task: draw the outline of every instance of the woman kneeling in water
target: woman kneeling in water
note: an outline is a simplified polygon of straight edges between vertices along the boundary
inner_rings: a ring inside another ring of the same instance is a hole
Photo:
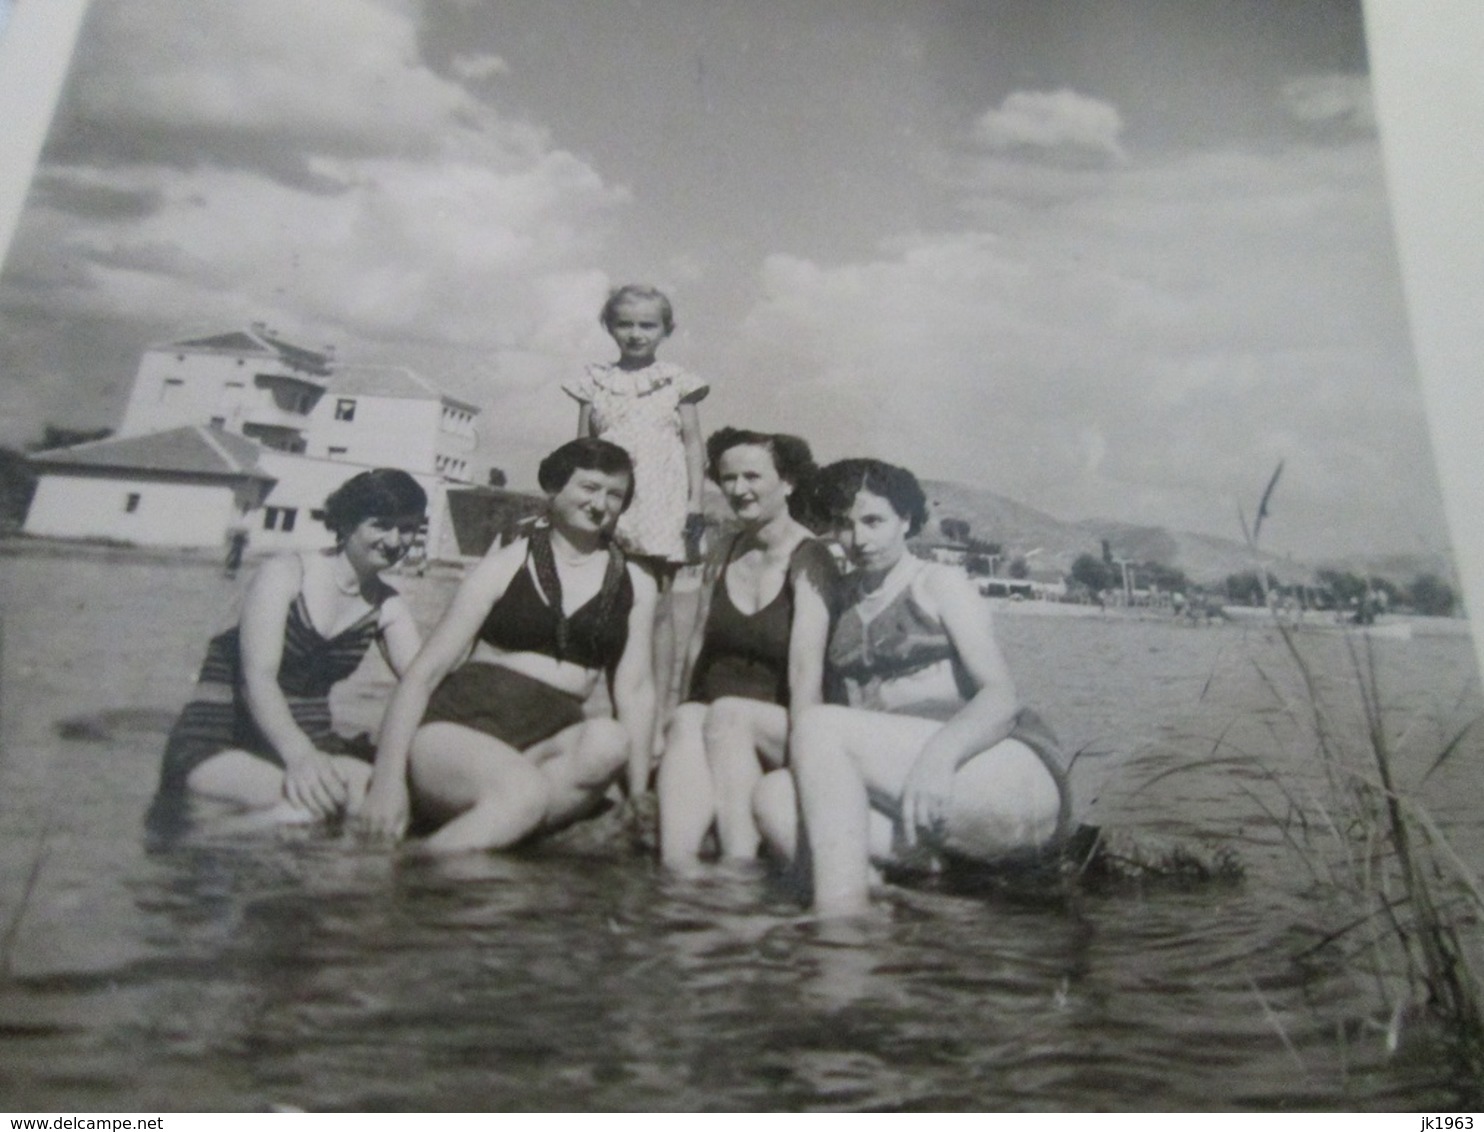
[[[1066,833],[1071,817],[1066,764],[1051,733],[1034,713],[1020,708],[1007,667],[993,636],[988,609],[962,570],[913,558],[906,543],[927,521],[926,499],[915,477],[904,469],[866,458],[838,462],[821,471],[823,502],[837,522],[839,538],[854,569],[842,583],[841,608],[826,656],[834,703],[803,711],[791,731],[789,772],[770,774],[753,797],[761,828],[773,849],[792,859],[803,831],[817,913],[846,916],[866,909],[872,862],[934,868],[942,853],[982,860],[1047,846]]]
[[[624,558],[609,536],[632,495],[632,464],[625,450],[603,440],[581,439],[563,445],[542,460],[537,479],[549,498],[548,524],[504,547],[493,547],[465,578],[443,618],[401,681],[387,711],[370,788],[357,824],[372,835],[401,837],[412,815],[437,828],[424,845],[432,853],[504,848],[535,834],[553,831],[593,813],[629,759],[648,760],[654,703],[649,641],[657,589],[651,576]],[[586,718],[583,704],[606,674],[617,718]]]
[[[331,688],[355,672],[373,642],[380,646],[394,670],[401,672],[418,652],[420,638],[408,606],[379,575],[402,558],[424,520],[426,494],[411,476],[397,469],[372,469],[353,476],[326,499],[324,521],[336,537],[334,549],[277,555],[262,562],[246,591],[239,623],[211,640],[192,701],[186,705],[169,736],[157,795],[147,821],[157,833],[176,832],[185,820],[187,798],[217,800],[266,820],[309,821],[340,816],[360,805],[370,774],[369,761],[333,732],[329,701]]]

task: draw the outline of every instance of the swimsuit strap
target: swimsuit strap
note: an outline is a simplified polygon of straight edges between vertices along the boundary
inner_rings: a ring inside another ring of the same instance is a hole
[[[568,648],[570,620],[563,607],[561,583],[551,542],[549,527],[539,527],[532,531],[528,541],[528,554],[538,582],[555,617],[555,660],[563,660]],[[599,591],[592,605],[594,609],[593,631],[594,635],[605,625],[614,608],[625,573],[625,564],[622,556],[611,543],[608,547],[608,561]]]
[[[377,600],[369,603],[370,608],[358,618],[332,635],[327,635],[316,625],[310,612],[304,590],[304,584],[307,576],[306,561],[308,556],[319,552],[297,552],[293,557],[298,564],[300,575],[299,586],[290,609],[301,623],[324,641],[335,640],[355,630],[361,630],[368,619],[378,620],[377,628],[379,633],[379,618],[382,606],[391,590],[377,579],[375,589]]]

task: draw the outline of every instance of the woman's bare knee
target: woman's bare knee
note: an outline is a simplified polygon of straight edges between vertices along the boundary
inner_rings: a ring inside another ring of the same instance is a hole
[[[626,728],[614,719],[598,718],[580,724],[573,750],[579,769],[579,778],[583,784],[598,785],[604,783],[625,765],[629,753],[630,737]]]
[[[747,702],[731,697],[724,697],[712,703],[706,710],[703,725],[703,737],[708,748],[744,737],[750,738],[752,730],[752,719]]]
[[[838,751],[842,740],[842,725],[847,716],[841,714],[849,710],[833,705],[816,705],[805,709],[793,723],[790,736],[790,760],[795,769],[800,769],[823,756],[828,757]]]

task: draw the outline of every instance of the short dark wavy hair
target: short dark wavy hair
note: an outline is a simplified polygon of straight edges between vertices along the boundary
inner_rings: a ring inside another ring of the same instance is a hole
[[[926,497],[916,477],[907,469],[871,458],[852,458],[831,463],[819,472],[816,495],[818,508],[830,521],[838,522],[850,508],[859,492],[865,491],[886,499],[897,515],[908,521],[908,537],[915,535],[926,525],[928,514]]]
[[[813,491],[813,480],[818,470],[808,443],[801,438],[790,434],[771,434],[726,426],[713,433],[706,442],[706,475],[719,485],[719,461],[725,453],[736,447],[749,446],[761,448],[769,452],[777,474],[795,488],[789,499],[789,509],[794,518],[807,522],[812,518],[811,500]]]
[[[609,475],[622,474],[628,477],[629,486],[624,500],[624,509],[628,507],[634,493],[634,466],[629,453],[619,445],[598,438],[586,437],[570,441],[556,448],[542,460],[538,468],[538,484],[549,495],[554,495],[563,489],[576,470],[595,470]]]
[[[409,473],[397,468],[374,468],[359,473],[348,480],[329,495],[323,507],[323,523],[340,539],[344,539],[360,524],[368,519],[400,519],[408,516],[425,514],[428,501],[426,492]]]
[[[672,334],[676,326],[671,302],[667,295],[655,287],[644,284],[625,284],[610,290],[600,314],[600,323],[607,329],[611,329],[613,317],[618,306],[626,301],[635,299],[658,302],[666,335]]]

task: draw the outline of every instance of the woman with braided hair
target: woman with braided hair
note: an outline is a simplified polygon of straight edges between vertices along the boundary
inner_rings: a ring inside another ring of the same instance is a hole
[[[537,479],[549,498],[547,522],[506,546],[494,546],[465,578],[443,618],[400,682],[386,714],[372,779],[357,825],[370,836],[402,837],[411,821],[435,829],[423,844],[433,854],[498,849],[565,826],[592,814],[627,764],[631,791],[647,772],[655,703],[650,656],[656,585],[650,574],[625,559],[610,537],[632,494],[632,462],[622,447],[588,437],[564,444],[542,460]],[[583,705],[603,677],[609,679],[616,718],[587,718]]]

